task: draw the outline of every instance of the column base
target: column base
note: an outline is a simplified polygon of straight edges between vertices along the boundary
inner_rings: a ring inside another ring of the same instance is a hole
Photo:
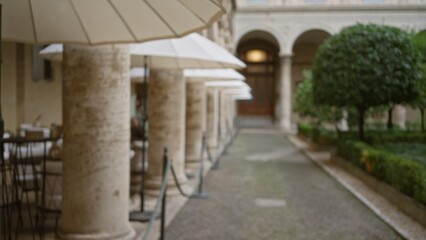
[[[280,121],[278,120],[275,125],[276,125],[276,127],[280,130],[287,132],[291,132],[292,129],[291,124],[289,121],[285,121],[285,120]]]
[[[136,234],[134,230],[130,225],[130,222],[128,225],[128,229],[121,233],[112,234],[104,233],[106,232],[101,233],[97,233],[75,234],[71,234],[61,233],[59,229],[57,236],[56,235],[55,239],[60,240],[133,240]]]
[[[208,150],[211,156],[213,162],[214,160],[215,162],[216,156],[217,158],[218,147],[217,145],[213,146],[209,146],[208,149]]]
[[[200,156],[187,156],[185,162],[185,169],[187,170],[191,170],[198,169],[200,165]]]

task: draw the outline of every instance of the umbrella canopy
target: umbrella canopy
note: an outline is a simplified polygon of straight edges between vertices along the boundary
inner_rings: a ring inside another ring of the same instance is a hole
[[[146,58],[148,68],[163,69],[207,68],[229,68],[240,69],[247,66],[241,61],[226,50],[210,40],[196,33],[193,33],[181,38],[167,39],[147,42],[142,44],[132,44],[130,48],[132,66],[144,66]]]
[[[242,68],[246,66],[243,62],[215,43],[198,34],[194,33],[181,38],[157,40],[138,44],[132,44],[130,48],[131,60],[131,66],[143,67],[146,63],[149,68],[158,69],[173,69],[196,68]],[[205,75],[210,74],[210,78],[215,79],[226,79],[245,80],[244,76],[234,70],[228,69],[223,70],[212,70],[212,72],[204,72],[198,71],[198,75]],[[63,49],[62,44],[52,44],[38,52],[43,58],[55,61],[61,61]]]
[[[133,67],[132,69],[131,67],[130,74],[131,78],[133,82],[137,82],[142,81],[142,80],[145,76],[145,68],[137,67]],[[148,70],[149,72],[149,69]]]
[[[54,61],[62,61],[63,59],[63,45],[61,44],[51,44],[39,51],[39,55],[43,58],[47,60]]]
[[[238,95],[232,95],[232,99],[235,100],[249,100],[253,99],[252,95],[250,94],[242,94]]]
[[[229,95],[246,94],[251,94],[250,91],[251,93],[251,88],[241,87],[237,87],[233,88],[227,88],[221,91],[225,94]]]
[[[236,71],[232,69],[185,69],[183,73],[185,77],[190,79],[211,80],[237,80],[244,81],[245,77]]]
[[[183,36],[191,32],[200,30],[213,23],[225,12],[221,4],[216,0],[92,0],[88,1],[78,0],[0,0],[3,8],[3,40],[35,44],[62,43],[95,44],[118,43],[129,43],[146,41],[156,39]]]
[[[226,81],[209,81],[205,82],[205,86],[208,87],[228,88],[246,89],[251,90],[250,86],[246,83],[242,81],[232,80],[234,81],[228,81],[224,80]]]

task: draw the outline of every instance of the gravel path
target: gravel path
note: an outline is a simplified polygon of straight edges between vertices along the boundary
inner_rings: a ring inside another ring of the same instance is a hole
[[[247,131],[243,130],[225,156],[222,157],[219,170],[210,172],[206,180],[206,188],[209,194],[207,199],[190,199],[186,205],[168,227],[166,233],[166,239],[171,240],[262,240],[300,240],[386,240],[403,239],[340,185],[309,160],[292,145],[283,134],[269,131]]]

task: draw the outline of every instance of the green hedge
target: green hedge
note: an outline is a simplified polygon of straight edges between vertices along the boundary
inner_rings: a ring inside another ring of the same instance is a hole
[[[337,139],[337,135],[334,131],[321,128],[308,124],[304,123],[300,123],[299,125],[298,123],[298,134],[302,136],[306,137],[310,139],[314,142],[323,145],[328,145],[333,144],[335,143]]]
[[[426,205],[426,168],[421,164],[413,160],[409,159],[381,150],[374,148],[362,142],[349,140],[339,142],[337,153],[341,156],[372,175],[391,185],[396,189],[412,197],[422,203]]]
[[[379,144],[391,142],[417,142],[426,143],[426,134],[422,132],[412,131],[379,131],[375,132],[368,132],[367,134],[366,141],[371,144],[373,145],[375,144]]]
[[[298,134],[302,136],[306,137],[319,144],[333,144],[337,146],[337,154],[349,161],[353,164],[379,179],[387,183],[401,192],[415,199],[421,203],[426,205],[426,167],[417,161],[398,155],[392,153],[388,151],[372,147],[371,145],[387,143],[388,142],[415,142],[426,143],[426,134],[421,132],[399,131],[368,131],[366,137],[366,142],[357,141],[357,132],[352,131],[340,133],[340,138],[334,131],[319,128],[306,123],[298,125]]]

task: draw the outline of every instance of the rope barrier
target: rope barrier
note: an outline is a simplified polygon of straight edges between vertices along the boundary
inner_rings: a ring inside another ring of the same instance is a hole
[[[171,160],[169,162],[167,155],[167,148],[165,148],[164,151],[164,155],[163,159],[164,163],[163,174],[163,178],[160,190],[160,194],[154,209],[153,214],[150,219],[149,224],[145,233],[142,239],[147,240],[152,229],[154,223],[157,218],[158,218],[160,206],[161,206],[162,211],[162,216],[161,220],[162,222],[161,235],[160,239],[164,239],[164,232],[165,210],[165,203],[168,177],[171,170],[172,169]]]
[[[185,197],[190,198],[196,198],[194,197],[201,198],[205,198],[206,196],[207,195],[202,192],[203,179],[204,171],[204,163],[203,165],[204,154],[207,149],[205,133],[204,135],[203,133],[201,150],[200,157],[200,167],[196,178],[196,182],[195,186],[197,186],[190,195],[184,192],[177,178],[176,172],[175,171],[172,164],[171,170],[172,174],[172,175],[177,187],[180,194]],[[195,193],[197,189],[198,191],[199,192]],[[207,154],[209,155],[208,151]]]
[[[150,219],[149,224],[142,239],[147,240],[152,229],[154,222],[158,218],[160,206],[161,206],[161,215],[160,240],[164,240],[164,232],[165,217],[166,201],[167,183],[170,172],[175,182],[177,188],[180,194],[185,197],[189,198],[199,196],[205,196],[202,191],[203,177],[204,172],[203,163],[204,153],[207,153],[207,157],[209,162],[213,163],[211,169],[217,168],[219,161],[219,156],[214,161],[207,147],[208,143],[205,134],[203,134],[200,158],[200,166],[196,180],[196,186],[197,186],[191,194],[188,194],[184,192],[179,182],[174,168],[171,160],[168,160],[167,152],[167,148],[164,148],[163,167],[163,178],[160,190],[160,194],[159,196],[152,215]],[[227,127],[229,132],[231,136],[230,141],[226,145],[225,151],[232,142],[233,134],[228,123],[227,122]],[[196,190],[198,190],[198,194],[194,194]]]
[[[179,192],[180,192],[181,195],[186,197],[188,198],[192,195],[189,195],[184,192],[183,191],[178,180],[174,169],[172,165],[171,167],[172,177],[173,175],[173,177]]]

